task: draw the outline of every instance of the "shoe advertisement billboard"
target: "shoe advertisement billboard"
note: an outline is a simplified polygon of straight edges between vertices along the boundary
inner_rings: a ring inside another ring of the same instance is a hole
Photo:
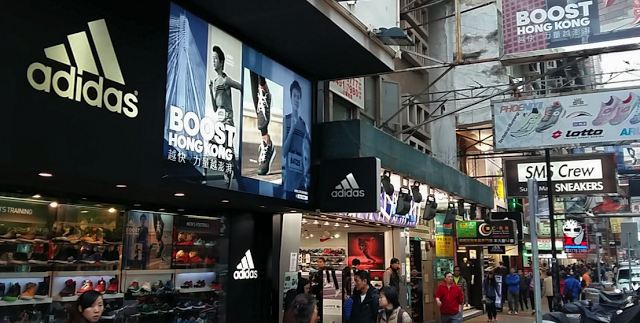
[[[126,215],[125,234],[125,238],[122,257],[124,269],[135,269],[139,270],[156,269],[171,269],[171,255],[172,249],[173,215],[163,213],[132,211]]]
[[[239,191],[307,203],[309,195],[312,109],[312,87],[310,82],[217,28],[176,5],[171,4],[169,34],[164,133],[164,177],[184,180],[195,184]]]
[[[551,173],[553,196],[570,195],[618,194],[618,186],[616,166],[613,154],[580,154],[574,155],[551,156]],[[527,183],[530,178],[538,181],[540,195],[546,195],[549,189],[547,185],[547,170],[544,158],[529,157],[529,158],[504,159],[506,189],[508,198],[527,197],[528,192]]]
[[[563,239],[564,249],[566,253],[586,253],[588,249],[588,244],[587,235],[586,224],[578,221],[579,220],[567,220],[563,222],[562,230],[563,232]]]
[[[636,28],[640,22],[640,2],[633,0],[502,0],[502,16],[504,59],[519,59],[523,61],[529,58],[531,62],[541,55],[556,54],[589,50],[595,50],[607,47],[610,52],[618,47],[623,50],[622,46],[637,44],[640,40],[640,29]]]
[[[613,91],[602,91],[563,96],[544,97],[531,99],[509,101],[493,102],[493,111],[495,148],[500,151],[523,150],[558,147],[595,146],[602,144],[609,144],[630,142],[640,140],[640,98],[637,89],[622,89]]]
[[[348,233],[348,263],[352,263],[354,259],[359,259],[361,264],[359,269],[370,270],[385,270],[385,252],[384,248],[385,244],[384,233],[375,233]]]

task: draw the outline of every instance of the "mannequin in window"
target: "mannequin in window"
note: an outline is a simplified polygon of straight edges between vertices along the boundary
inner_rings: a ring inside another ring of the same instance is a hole
[[[461,269],[461,273],[462,275],[467,281],[470,285],[474,285],[475,283],[475,279],[474,281],[475,275],[474,276],[475,266],[467,257],[463,258],[463,264]]]
[[[459,266],[454,266],[453,282],[461,288],[464,296],[464,301],[465,307],[469,305],[469,299],[468,288],[466,279],[462,276],[461,275],[461,267]]]

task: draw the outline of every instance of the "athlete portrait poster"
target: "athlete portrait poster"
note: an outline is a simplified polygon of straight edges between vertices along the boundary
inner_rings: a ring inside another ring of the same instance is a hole
[[[384,270],[385,266],[384,233],[370,232],[372,233],[348,233],[348,263],[351,264],[354,259],[359,259],[361,264],[359,268],[365,270]]]
[[[123,268],[128,269],[167,269],[171,268],[173,220],[173,216],[169,214],[150,212],[131,211],[127,214],[125,226],[126,234],[123,249]]]
[[[240,191],[308,203],[311,136],[312,90],[311,82],[251,48],[214,26],[172,3],[170,12],[164,132],[164,178],[175,178],[196,184]]]

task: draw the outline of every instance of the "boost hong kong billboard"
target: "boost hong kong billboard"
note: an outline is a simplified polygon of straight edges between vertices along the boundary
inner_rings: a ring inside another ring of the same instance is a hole
[[[610,91],[601,91],[562,96],[545,97],[521,100],[493,102],[493,111],[495,146],[496,150],[517,150],[543,148],[561,146],[571,147],[582,146],[593,146],[604,143],[618,143],[636,141],[640,138],[640,90],[635,88]]]
[[[304,202],[308,201],[308,189],[310,185],[310,166],[312,91],[311,82],[300,76],[176,5],[172,3],[170,15],[166,90],[164,146],[165,175],[194,183]]]
[[[613,154],[579,154],[575,155],[552,156],[551,163],[551,176],[554,195],[614,194],[618,192],[616,168]],[[530,158],[505,159],[504,163],[507,197],[528,197],[527,181],[535,178],[538,182],[540,196],[548,193],[546,164],[544,158]]]
[[[537,56],[547,54],[594,50],[605,47],[610,51],[621,50],[627,45],[637,44],[640,33],[640,29],[636,28],[640,20],[640,4],[633,0],[502,0],[502,11],[505,59],[528,58],[533,59]]]

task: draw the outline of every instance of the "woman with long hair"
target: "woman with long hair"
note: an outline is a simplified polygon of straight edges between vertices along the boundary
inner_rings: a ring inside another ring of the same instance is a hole
[[[104,302],[101,293],[94,290],[90,290],[80,295],[77,300],[76,305],[70,309],[70,314],[67,323],[95,323],[99,321],[102,315],[104,308]]]
[[[380,311],[377,318],[376,323],[393,323],[398,322],[398,317],[401,317],[401,323],[413,323],[411,316],[400,307],[398,291],[394,288],[388,285],[382,288],[380,292],[379,300],[379,304],[383,311]]]
[[[497,317],[496,300],[497,297],[501,297],[501,291],[495,278],[495,274],[493,271],[489,271],[483,282],[483,301],[486,305],[486,309],[488,317],[487,322],[498,321]]]
[[[316,304],[316,299],[312,294],[308,293],[304,293],[296,296],[294,300],[289,309],[285,312],[283,323],[315,323],[318,318],[318,310]]]
[[[286,312],[294,301],[296,296],[300,294],[303,294],[310,293],[310,282],[308,279],[304,278],[299,278],[297,286],[297,287],[298,288],[289,290],[286,294],[284,311]]]

